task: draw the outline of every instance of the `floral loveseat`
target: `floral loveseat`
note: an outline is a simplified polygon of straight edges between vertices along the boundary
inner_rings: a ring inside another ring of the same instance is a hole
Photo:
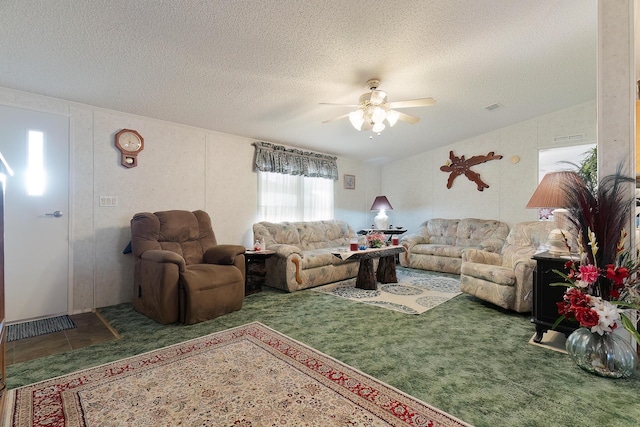
[[[359,261],[350,260],[342,261],[331,253],[339,248],[344,249],[348,247],[351,238],[355,238],[356,234],[346,222],[335,220],[327,221],[289,222],[276,223],[266,222],[260,222],[253,225],[254,240],[262,240],[266,249],[275,250],[275,256],[266,259],[266,272],[265,285],[272,287],[282,289],[290,292],[322,285],[358,276]]]
[[[449,219],[435,218],[422,223],[418,233],[405,236],[401,239],[401,243],[406,249],[405,255],[400,255],[400,264],[405,267],[459,274],[462,261],[462,254],[465,249],[472,248],[481,249],[491,252],[499,252],[504,244],[509,231],[508,224],[499,221],[470,218],[460,219]]]

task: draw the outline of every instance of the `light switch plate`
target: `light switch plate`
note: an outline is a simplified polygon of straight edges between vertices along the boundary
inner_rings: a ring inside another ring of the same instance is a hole
[[[118,205],[118,201],[117,197],[113,196],[100,196],[99,205],[101,207],[115,207]]]

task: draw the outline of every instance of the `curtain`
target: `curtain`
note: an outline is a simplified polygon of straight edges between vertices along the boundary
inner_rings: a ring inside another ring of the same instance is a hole
[[[303,177],[303,198],[304,202],[303,211],[303,221],[312,221],[334,219],[334,193],[333,191],[334,185],[333,181],[328,179]]]
[[[301,219],[302,205],[299,201],[301,197],[301,177],[286,174],[258,172],[258,217],[259,221],[281,222],[284,221],[295,221]]]
[[[291,175],[300,175],[308,177],[317,177],[338,180],[337,157],[294,149],[290,149],[280,146],[265,142],[256,142],[252,144],[255,146],[254,171],[269,172]]]
[[[328,179],[298,176],[266,172],[258,172],[258,220],[274,222],[291,221],[313,221],[334,219],[334,205],[333,196],[334,182]]]
[[[309,221],[333,219],[334,211],[334,183],[338,178],[336,158],[327,155],[286,148],[265,142],[254,142],[255,154],[253,170],[257,172],[258,178],[258,217],[260,221],[280,222],[285,221]]]

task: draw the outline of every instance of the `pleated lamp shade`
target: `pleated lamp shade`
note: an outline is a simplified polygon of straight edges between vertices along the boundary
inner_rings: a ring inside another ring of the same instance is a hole
[[[568,183],[580,183],[580,178],[576,173],[571,171],[560,171],[556,172],[550,172],[545,175],[534,192],[531,198],[525,208],[566,208],[568,203],[562,186]]]
[[[555,228],[549,234],[547,241],[548,250],[550,254],[560,256],[569,254],[569,250],[566,246],[564,239],[565,236],[570,236],[571,232],[566,230],[572,228],[566,216],[567,212],[568,202],[565,191],[563,190],[564,186],[574,183],[581,184],[581,180],[575,172],[569,171],[560,171],[547,173],[537,187],[525,208],[550,208],[554,209],[554,216]]]

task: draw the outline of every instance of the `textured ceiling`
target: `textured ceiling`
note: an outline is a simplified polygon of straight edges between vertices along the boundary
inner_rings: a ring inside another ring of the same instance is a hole
[[[0,86],[272,142],[299,147],[373,163],[389,162],[596,98],[597,0],[381,0],[369,1],[335,0],[312,1],[290,0],[234,1],[168,0],[2,0],[0,4]],[[356,104],[369,78],[379,78],[391,102],[433,96],[436,106],[400,110],[422,119],[413,125],[401,122],[370,139],[371,132],[356,132],[346,119],[324,124],[320,122],[349,112],[346,107],[318,105],[322,102]],[[505,108],[489,113],[483,107],[498,103]]]

